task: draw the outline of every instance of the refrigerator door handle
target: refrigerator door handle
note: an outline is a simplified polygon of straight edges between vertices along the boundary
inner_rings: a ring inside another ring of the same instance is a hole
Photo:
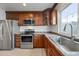
[[[2,27],[2,38],[4,33],[3,32],[3,24]]]

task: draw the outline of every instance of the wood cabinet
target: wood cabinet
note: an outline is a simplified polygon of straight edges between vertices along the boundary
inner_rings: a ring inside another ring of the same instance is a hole
[[[6,19],[9,20],[19,20],[19,14],[17,13],[6,13]]]
[[[23,13],[22,15],[22,12],[19,16],[19,25],[23,25],[24,24],[24,20],[26,20],[30,19],[34,20],[34,22],[35,24],[33,25],[38,26],[42,26],[43,24],[43,22],[42,13],[40,12],[29,13],[31,12],[27,13]]]
[[[55,10],[51,11],[51,8],[49,8],[45,10],[42,12],[37,11],[39,12],[6,12],[6,18],[12,20],[18,20],[18,25],[23,26],[24,22],[24,20],[26,20],[30,19],[34,20],[35,26],[39,26],[50,25],[56,25],[57,23],[57,11]]]
[[[19,23],[18,21],[19,25],[23,26],[22,25],[24,24],[24,20],[29,20],[30,19],[35,20],[33,19],[34,15],[33,13],[20,13],[19,16]]]
[[[57,10],[53,10],[51,13],[51,25],[56,25],[57,23]]]
[[[43,35],[37,34],[35,34],[33,40],[33,44],[34,48],[44,48],[44,44]]]
[[[43,11],[43,25],[50,25],[51,20],[50,22],[51,18],[51,8],[49,8]]]
[[[47,44],[48,40],[47,37],[43,36],[44,40],[44,47],[45,49],[47,57],[48,55],[48,42]]]
[[[55,10],[51,10],[51,8],[49,8],[43,11],[43,25],[56,25],[57,23],[57,10],[53,9]]]
[[[15,34],[15,46],[16,48],[20,48],[20,41],[21,39],[20,34]]]
[[[39,26],[50,25],[56,25],[57,23],[57,10],[56,12],[55,8],[57,5],[57,3],[55,3],[52,8],[48,8],[43,11],[7,11],[6,14],[6,18],[9,19],[14,20],[18,20],[18,24],[19,26],[23,26],[24,22],[24,20],[30,19],[34,20],[35,26]]]
[[[49,39],[44,36],[44,46],[46,51],[46,55],[49,56],[63,56],[63,54],[58,50],[60,49],[56,48],[56,46],[49,41]]]
[[[36,13],[34,17],[35,23],[35,25],[39,26],[43,26],[43,18],[42,13],[38,13],[40,14]]]
[[[35,26],[43,26],[43,19],[42,12],[40,11],[33,11],[21,12],[15,11],[17,12],[8,12],[10,11],[6,12],[6,18],[12,20],[18,20],[18,24],[19,26],[23,26],[24,22],[24,20],[26,20],[30,19],[34,20]]]

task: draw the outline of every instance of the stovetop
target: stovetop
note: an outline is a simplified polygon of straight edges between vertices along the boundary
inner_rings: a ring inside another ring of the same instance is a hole
[[[34,33],[34,31],[33,31],[27,30],[29,31],[25,31],[21,33],[21,36],[32,36]]]

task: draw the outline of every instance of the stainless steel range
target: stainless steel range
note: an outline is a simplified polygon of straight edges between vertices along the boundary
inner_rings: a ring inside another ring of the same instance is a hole
[[[34,30],[30,29],[32,30],[27,29],[29,30],[25,30],[25,32],[21,34],[21,48],[33,48],[33,36]]]

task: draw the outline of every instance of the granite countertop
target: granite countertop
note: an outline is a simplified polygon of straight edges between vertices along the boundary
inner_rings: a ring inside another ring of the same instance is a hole
[[[69,51],[63,46],[62,46],[56,42],[53,38],[51,39],[49,38],[56,35],[52,34],[45,34],[45,35],[49,40],[49,41],[55,45],[65,56],[79,56],[79,51]]]
[[[33,34],[42,34],[46,36],[52,44],[54,44],[56,47],[57,48],[66,56],[79,56],[79,52],[77,51],[78,52],[74,51],[69,51],[63,46],[62,46],[56,42],[53,38],[55,36],[60,36],[60,35],[49,33],[47,33],[43,32],[45,33],[39,32]],[[52,38],[53,39],[50,38],[51,36]]]
[[[59,35],[55,33],[45,32],[36,32],[33,34],[42,34],[46,36],[52,44],[54,44],[56,47],[57,48],[66,56],[79,56],[79,52],[77,51],[78,52],[74,51],[69,51],[63,46],[62,46],[56,42],[53,38],[55,35],[59,36],[63,36],[61,35]],[[51,36],[52,38],[50,38]],[[68,38],[68,37],[67,36],[67,38]]]

